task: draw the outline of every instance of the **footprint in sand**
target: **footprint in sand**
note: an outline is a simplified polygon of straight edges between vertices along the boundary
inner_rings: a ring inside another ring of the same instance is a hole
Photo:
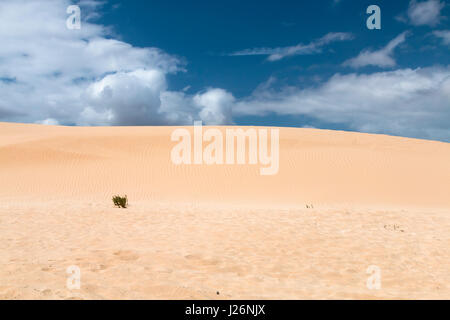
[[[52,291],[50,289],[46,289],[42,291],[42,293],[44,296],[48,296],[52,294]]]
[[[121,260],[127,261],[131,261],[139,259],[139,255],[131,251],[127,250],[120,250],[113,253],[116,256]]]
[[[387,224],[385,226],[384,224],[384,229],[392,231],[405,232],[405,230],[400,226],[396,224],[391,225]]]
[[[90,271],[95,272],[106,270],[109,267],[103,264],[98,264],[100,265],[95,265],[91,266]]]
[[[194,254],[189,254],[185,256],[186,259],[195,263],[199,265],[206,266],[215,266],[221,263],[220,262],[220,261],[216,259],[211,259],[205,258],[200,255]]]
[[[189,254],[184,257],[188,260],[197,260],[201,259],[201,256],[199,255],[193,254]]]

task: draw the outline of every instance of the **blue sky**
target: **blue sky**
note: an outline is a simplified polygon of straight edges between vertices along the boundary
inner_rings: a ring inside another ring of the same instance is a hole
[[[300,85],[310,77],[328,77],[337,72],[352,72],[353,70],[339,66],[343,61],[357,55],[363,48],[383,46],[397,35],[412,28],[394,18],[408,8],[408,1],[377,1],[382,11],[382,30],[368,30],[366,26],[366,9],[373,1],[341,0],[337,5],[334,0],[308,1],[149,1],[130,0],[125,3],[120,1],[111,2],[104,15],[100,20],[102,24],[112,25],[124,41],[140,47],[154,46],[162,49],[171,54],[178,55],[186,59],[188,73],[172,77],[171,82],[178,90],[190,85],[195,92],[209,86],[225,88],[233,93],[237,97],[245,97],[261,83],[271,77],[275,77],[287,84]],[[337,43],[328,47],[320,54],[293,57],[269,64],[263,56],[230,57],[226,54],[249,48],[293,46],[302,43],[308,43],[330,32],[349,32],[355,34],[355,39],[350,42]],[[428,66],[440,61],[443,63],[448,62],[449,54],[448,48],[424,51],[412,50],[431,29],[422,27],[416,31],[416,39],[410,39],[409,50],[399,50],[398,55],[398,67]],[[112,9],[118,5],[118,9]]]
[[[289,126],[347,130],[450,141],[450,3],[442,0],[369,1],[335,0],[309,1],[106,1],[84,0],[80,1],[26,0],[5,0],[0,6],[0,39],[5,46],[0,51],[0,92],[4,98],[0,103],[0,121],[34,122],[48,124],[81,125],[169,125],[190,124],[196,119],[212,125],[220,124]],[[369,30],[366,26],[367,6],[377,4],[381,10],[381,30]],[[66,29],[67,6],[77,4],[81,9],[81,30]]]

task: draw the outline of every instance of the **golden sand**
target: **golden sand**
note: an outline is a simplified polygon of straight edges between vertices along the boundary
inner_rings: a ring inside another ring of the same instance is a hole
[[[280,161],[278,175],[260,176],[258,165],[174,165],[169,157],[174,144],[169,138],[175,127],[65,127],[0,123],[0,299],[279,299],[450,298],[450,144],[378,135],[309,129],[280,128]],[[68,266],[78,266],[82,272],[80,290],[66,288]],[[366,284],[368,266],[378,266],[381,272],[381,289],[369,289]],[[128,209],[115,209],[110,198],[116,194],[127,194],[130,202]]]

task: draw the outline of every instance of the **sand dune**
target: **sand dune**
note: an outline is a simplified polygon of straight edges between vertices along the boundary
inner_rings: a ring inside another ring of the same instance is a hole
[[[278,175],[261,176],[256,165],[174,165],[170,160],[170,152],[175,143],[169,139],[174,127],[65,127],[0,123],[0,299],[115,299],[126,298],[149,299],[216,299],[272,298],[279,299],[339,298],[450,298],[450,144],[388,136],[309,129],[280,128],[280,161]],[[72,290],[66,288],[66,267],[77,265],[81,271],[81,288]],[[366,285],[367,269],[372,264],[381,269],[381,290],[369,290]],[[129,209],[115,209],[110,197],[117,193],[129,195]]]

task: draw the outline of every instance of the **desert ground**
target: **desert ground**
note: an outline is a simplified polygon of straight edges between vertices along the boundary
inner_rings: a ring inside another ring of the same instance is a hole
[[[278,175],[260,176],[258,165],[174,165],[169,158],[174,143],[169,138],[175,127],[71,127],[0,123],[0,299],[450,299],[450,144],[446,143],[387,136],[311,129],[280,128],[280,161]],[[67,288],[69,266],[78,266],[81,272],[80,289]],[[371,275],[367,271],[371,265],[380,269],[380,287],[369,289],[366,282]],[[114,194],[126,194],[130,200],[128,209],[114,208],[111,198]]]

